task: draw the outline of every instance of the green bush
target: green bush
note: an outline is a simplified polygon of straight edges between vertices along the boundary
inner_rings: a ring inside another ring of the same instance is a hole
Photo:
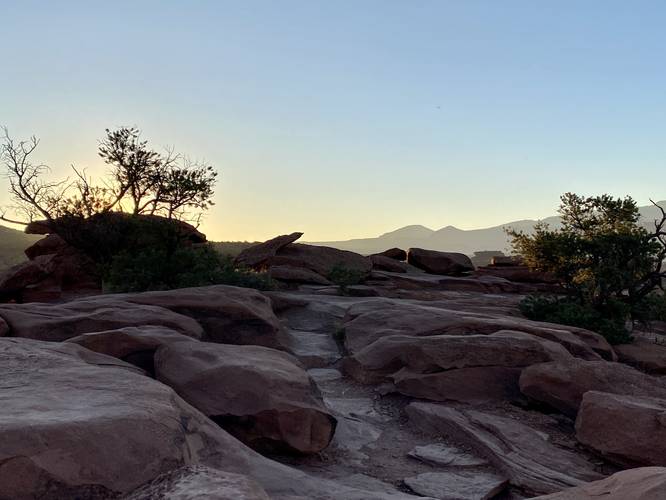
[[[328,279],[339,287],[340,291],[344,294],[346,293],[349,286],[357,285],[363,283],[365,276],[365,272],[358,270],[348,268],[342,265],[336,265],[328,272],[327,279]]]
[[[221,255],[208,245],[201,246],[182,246],[172,250],[162,247],[120,252],[102,269],[104,289],[110,292],[136,292],[152,290],[160,290],[221,284],[265,290],[273,288],[273,283],[267,275],[236,267],[232,259]]]
[[[583,328],[600,333],[612,344],[618,344],[631,342],[632,338],[625,324],[625,319],[628,313],[627,306],[621,302],[617,301],[610,303],[607,310],[602,312],[588,305],[581,304],[568,298],[564,298],[540,296],[528,296],[520,302],[520,310],[528,319],[566,325]]]

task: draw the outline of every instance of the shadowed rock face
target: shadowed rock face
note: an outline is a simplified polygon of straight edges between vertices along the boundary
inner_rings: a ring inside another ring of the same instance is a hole
[[[401,261],[407,261],[407,253],[405,250],[398,248],[391,248],[382,252],[372,255],[375,256],[386,257],[394,260]]]
[[[447,275],[458,275],[475,270],[470,258],[464,254],[451,252],[441,252],[416,248],[410,248],[407,257],[408,263],[429,273]]]
[[[520,379],[520,390],[529,398],[544,403],[570,417],[575,417],[585,393],[589,391],[599,391],[613,394],[642,396],[666,398],[666,379],[649,376],[623,364],[603,361],[586,361],[578,359],[532,365],[524,370]]]
[[[165,473],[181,467],[201,464],[217,470],[252,476],[274,500],[301,498],[317,500],[405,500],[416,497],[373,492],[324,479],[318,479],[260,456],[232,437],[175,394],[171,388],[143,375],[134,367],[113,358],[95,353],[76,345],[3,337],[0,341],[0,364],[3,368],[0,399],[0,498],[69,500],[73,498],[105,498],[127,493]]]
[[[264,268],[269,266],[271,260],[281,248],[294,242],[304,234],[300,232],[295,232],[291,234],[279,236],[260,244],[245,249],[236,257],[235,261],[237,264],[253,268]]]
[[[613,350],[604,338],[598,334],[586,330],[558,325],[537,322],[509,316],[448,309],[398,301],[385,300],[360,303],[349,308],[344,323],[346,348],[353,354],[384,336],[397,335],[419,336],[488,334],[503,330],[519,331],[559,343],[575,356],[585,359],[599,359],[601,355],[611,359],[615,356]]]
[[[518,378],[523,367],[549,360],[564,360],[572,357],[561,345],[520,332],[503,331],[490,335],[451,336],[445,335],[423,337],[401,336],[396,335],[381,338],[344,361],[345,371],[356,379],[363,382],[379,382],[383,377],[390,376],[398,392],[409,396],[438,401],[452,400],[461,401],[510,400],[519,398]]]
[[[477,453],[490,461],[514,485],[534,494],[553,492],[600,478],[600,474],[596,473],[592,464],[570,451],[559,448],[550,443],[542,434],[515,420],[472,410],[459,410],[439,405],[423,403],[411,403],[406,409],[411,423],[425,432],[449,436],[466,443]]]
[[[238,346],[189,342],[166,344],[158,350],[155,357],[155,368],[157,379],[174,388],[181,397],[245,442],[256,448],[294,451],[302,453],[314,453],[323,450],[332,438],[336,422],[328,412],[314,383],[293,357],[286,353],[258,346]]]
[[[576,422],[576,436],[579,441],[605,458],[620,465],[630,467],[645,465],[666,465],[666,399],[659,399],[648,397],[639,397],[591,391],[584,393]]]
[[[602,498],[606,500],[660,500],[666,497],[666,467],[642,467],[618,472],[604,479],[588,483],[577,487],[566,489],[560,492],[549,495],[537,497],[533,500],[598,500]]]
[[[122,500],[193,500],[197,499],[218,500],[271,500],[261,486],[249,477],[243,475],[226,472],[202,466],[187,466],[162,474],[147,484],[134,491]]]

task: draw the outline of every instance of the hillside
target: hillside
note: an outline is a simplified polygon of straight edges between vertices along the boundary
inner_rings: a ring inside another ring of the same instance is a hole
[[[1,271],[26,259],[23,250],[41,238],[41,236],[35,235],[28,235],[20,231],[0,225],[0,271]]]
[[[453,226],[447,226],[438,230],[434,230],[421,225],[411,225],[386,233],[374,238],[353,239],[344,241],[310,242],[314,245],[330,246],[363,254],[377,253],[392,247],[406,248],[417,247],[435,250],[461,252],[470,255],[477,251],[490,250],[508,251],[509,247],[507,237],[504,229],[508,227],[528,232],[538,221],[529,219],[510,222],[500,225],[482,229],[466,230],[460,229]],[[640,207],[643,223],[649,225],[659,216],[657,207],[651,206]],[[554,227],[558,227],[560,217],[554,216],[542,220]],[[666,207],[666,200],[659,202],[661,207]]]

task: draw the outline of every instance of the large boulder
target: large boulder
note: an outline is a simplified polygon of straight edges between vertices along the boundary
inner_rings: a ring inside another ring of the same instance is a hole
[[[159,347],[155,357],[155,369],[157,379],[174,388],[180,396],[240,439],[256,448],[294,451],[302,453],[315,453],[325,448],[332,438],[336,423],[335,418],[329,414],[314,383],[293,356],[283,352],[257,346],[241,346],[188,342],[179,342]]]
[[[426,336],[435,335],[462,335],[489,334],[503,330],[520,331],[562,344],[570,352],[575,356],[591,360],[603,358],[613,359],[614,353],[607,341],[599,334],[578,328],[532,321],[523,318],[465,310],[457,310],[399,301],[383,300],[358,303],[349,308],[343,323],[345,347],[353,354],[382,337],[392,335]]]
[[[431,274],[452,275],[457,275],[472,271],[474,270],[474,266],[470,258],[464,254],[452,252],[442,252],[417,248],[410,248],[407,257],[408,263]]]
[[[527,396],[561,412],[569,417],[575,417],[577,413],[584,394],[589,391],[598,391],[621,395],[630,395],[666,398],[666,380],[645,374],[623,364],[603,361],[588,361],[572,358],[572,359],[532,365],[523,371],[520,378],[520,390]]]
[[[606,478],[548,495],[536,497],[532,500],[660,500],[666,499],[666,467],[642,467],[618,472]]]
[[[399,260],[395,259],[382,255],[371,255],[369,258],[372,263],[373,269],[383,271],[401,273],[406,273],[408,269],[408,265],[403,262]]]
[[[195,500],[199,499],[214,500],[270,500],[263,488],[255,481],[247,476],[218,470],[198,465],[200,466],[187,466],[164,473],[126,496],[122,500]]]
[[[271,260],[271,265],[286,265],[308,269],[326,277],[335,269],[341,269],[353,271],[360,273],[369,273],[373,267],[370,259],[359,254],[330,247],[293,243],[281,248]]]
[[[146,325],[135,327],[127,327],[111,330],[87,333],[66,340],[66,342],[78,344],[92,351],[111,356],[128,362],[143,369],[152,374],[154,370],[154,354],[159,346],[173,342],[188,341],[194,341],[194,339],[169,328],[161,326]]]
[[[56,500],[107,498],[128,493],[172,469],[200,464],[215,469],[248,476],[257,481],[273,500],[303,498],[318,500],[404,500],[416,498],[406,494],[390,495],[311,476],[263,457],[249,449],[176,395],[171,388],[139,373],[136,368],[113,358],[95,353],[75,344],[64,344],[3,337],[0,341],[0,365],[3,369],[0,398],[0,498],[23,500],[51,499]]]
[[[371,256],[379,256],[388,258],[399,261],[407,261],[407,252],[402,249],[394,247],[373,255]]]
[[[50,341],[61,341],[84,334],[137,326],[149,325],[165,327],[187,336],[199,339],[203,336],[203,329],[194,319],[158,306],[131,303],[116,296],[110,295],[92,297],[59,304],[8,304],[0,305],[0,316],[6,324],[5,332],[0,331],[0,335]]]
[[[656,375],[666,375],[666,346],[644,338],[636,337],[632,343],[618,345],[614,348],[619,361],[630,365],[644,372]]]
[[[477,454],[487,459],[503,475],[509,478],[510,483],[527,493],[534,494],[551,493],[566,488],[601,478],[592,464],[577,454],[552,444],[544,434],[533,429],[512,418],[503,417],[473,410],[461,410],[441,405],[425,403],[410,403],[406,408],[410,423],[421,431],[441,437],[445,436],[456,441],[463,442]]]
[[[613,394],[603,392],[589,391],[584,394],[576,422],[576,437],[580,442],[608,460],[623,466],[632,467],[646,465],[666,466],[666,399]]]
[[[257,244],[243,250],[235,259],[236,264],[245,266],[256,269],[260,269],[268,267],[271,260],[281,248],[294,242],[304,234],[300,232],[295,232],[291,234],[278,236],[263,243]]]
[[[493,399],[499,400],[516,398],[519,394],[518,381],[522,369],[529,365],[546,361],[570,359],[571,355],[560,345],[525,333],[508,331],[489,335],[477,335],[459,336],[442,335],[425,337],[393,336],[383,337],[345,360],[344,366],[348,374],[361,382],[378,382],[383,377],[390,375],[400,393],[414,397],[439,401],[451,400],[470,401]]]
[[[159,307],[194,319],[204,328],[203,340],[220,343],[258,345],[275,348],[283,348],[280,337],[281,325],[273,311],[270,299],[259,291],[253,289],[221,285],[203,287],[185,288],[163,291],[116,295],[117,299],[136,305]]]
[[[269,267],[269,274],[272,279],[289,283],[305,283],[321,285],[332,285],[333,283],[322,275],[308,269],[284,265]]]

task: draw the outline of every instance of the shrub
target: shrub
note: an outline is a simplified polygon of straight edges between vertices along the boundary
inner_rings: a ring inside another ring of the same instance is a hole
[[[223,284],[264,290],[273,288],[273,283],[267,275],[236,267],[230,257],[221,256],[209,245],[183,247],[170,250],[164,247],[148,248],[133,252],[124,251],[113,257],[110,263],[103,267],[102,273],[105,291],[113,292],[136,292]]]
[[[605,314],[588,305],[583,305],[568,298],[564,298],[540,296],[528,296],[520,302],[520,311],[529,319],[583,328],[597,332],[603,336],[612,344],[618,344],[631,342],[632,338],[626,326],[624,319],[627,315],[626,305],[620,302],[613,302],[611,307],[616,310],[607,310]]]
[[[362,271],[348,268],[342,265],[336,265],[328,272],[327,278],[332,282],[337,285],[342,293],[346,294],[349,286],[361,284],[365,278],[365,273]]]
[[[562,224],[560,229],[550,229],[546,224],[537,224],[532,234],[509,230],[514,251],[519,254],[531,269],[550,273],[558,278],[567,295],[566,299],[527,299],[523,306],[525,314],[555,322],[588,328],[603,334],[613,343],[624,342],[630,338],[625,325],[635,321],[645,321],[659,314],[660,301],[654,295],[666,274],[662,269],[666,253],[666,212],[660,207],[662,219],[654,221],[654,230],[649,231],[639,223],[640,214],[637,205],[630,197],[615,199],[607,195],[586,198],[570,193],[561,196],[560,212]]]

